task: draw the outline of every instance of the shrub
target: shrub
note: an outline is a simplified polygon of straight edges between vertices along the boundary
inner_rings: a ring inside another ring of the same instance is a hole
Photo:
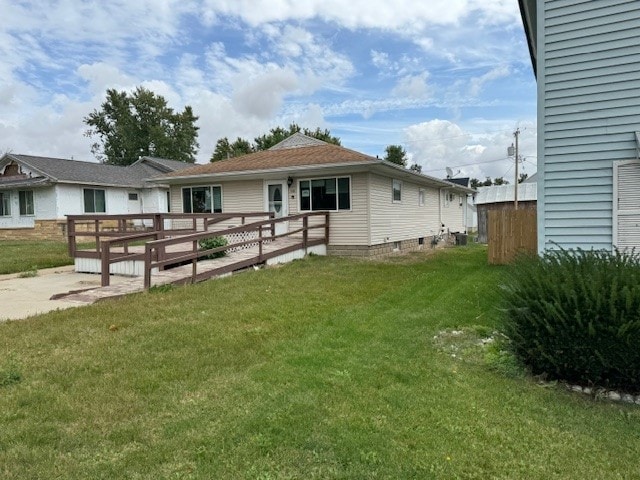
[[[227,246],[228,242],[226,238],[221,236],[212,237],[199,240],[199,247],[203,250],[207,250]],[[212,253],[204,258],[213,259],[222,257],[226,255],[226,251],[221,251]]]
[[[541,258],[520,258],[511,272],[505,291],[505,320],[504,331],[509,338],[512,351],[535,374],[547,374],[550,378],[635,392],[640,391],[640,257],[636,254],[624,255],[617,251],[613,253],[598,251],[561,251],[548,252]]]

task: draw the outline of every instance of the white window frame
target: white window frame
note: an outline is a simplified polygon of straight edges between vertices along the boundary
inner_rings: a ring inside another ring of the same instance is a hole
[[[300,212],[324,211],[339,212],[348,212],[353,210],[353,197],[352,180],[351,176],[346,176],[330,176],[322,177],[304,178],[298,179],[297,185],[298,199],[298,207]],[[310,182],[310,189],[312,180],[326,180],[329,179],[336,179],[336,209],[330,210],[322,209],[324,210],[313,210],[312,202],[310,197],[310,209],[302,209],[302,196],[300,184],[306,181]],[[339,209],[338,184],[338,179],[348,179],[349,187],[349,209]]]
[[[6,203],[3,207],[3,209],[1,215],[0,213],[0,218],[5,217],[10,217],[11,215],[11,194],[8,190],[4,192],[0,192],[0,196],[2,196],[2,198],[0,202],[6,202]],[[5,208],[4,208],[5,205],[7,207]]]
[[[108,210],[107,205],[107,193],[106,189],[102,188],[82,188],[82,198],[83,212],[86,214],[106,214]],[[102,191],[104,194],[104,211],[96,211],[96,207],[95,194],[96,191]],[[87,212],[85,202],[85,192],[88,190],[93,191],[93,212]]]
[[[223,204],[224,206],[223,195],[223,189],[221,184],[214,184],[210,185],[198,185],[186,186],[181,188],[181,200],[183,213],[190,213],[185,211],[184,206],[184,190],[189,189],[191,190],[195,188],[210,188],[212,202],[211,205],[211,212],[202,212],[205,213],[221,213],[224,211]],[[220,212],[214,212],[213,192],[213,188],[220,188]],[[191,213],[193,213],[193,197],[192,192],[190,196],[191,202]]]
[[[402,181],[397,179],[393,179],[392,182],[392,202],[395,203],[402,203],[402,197],[403,183]],[[400,197],[401,198],[397,199],[395,197],[396,190],[399,191]],[[398,188],[395,187],[397,186]]]
[[[18,212],[21,217],[31,217],[35,216],[35,196],[33,190],[18,190],[18,201],[19,205]],[[23,192],[25,194],[30,194],[30,204],[26,201],[25,212],[26,213],[22,213],[23,208],[23,202],[21,201]],[[27,206],[31,206],[31,211],[27,211]]]
[[[425,206],[426,202],[426,189],[420,188],[419,187],[418,194],[418,205],[421,206]]]
[[[444,195],[443,203],[445,208],[448,208],[450,203],[449,200],[449,195],[450,193],[448,189],[443,191]]]

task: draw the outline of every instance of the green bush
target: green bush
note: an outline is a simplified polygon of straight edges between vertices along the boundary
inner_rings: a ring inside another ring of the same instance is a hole
[[[221,236],[214,237],[199,240],[199,246],[201,250],[207,250],[227,246],[228,242],[226,238]],[[213,259],[222,257],[226,255],[226,251],[222,250],[224,251],[215,252],[203,258]]]
[[[617,251],[613,253],[598,251],[559,251],[549,252],[540,258],[519,258],[509,276],[508,284],[505,288],[505,320],[504,331],[516,356],[535,374],[544,374],[553,379],[640,393],[640,257],[636,254],[624,255]]]

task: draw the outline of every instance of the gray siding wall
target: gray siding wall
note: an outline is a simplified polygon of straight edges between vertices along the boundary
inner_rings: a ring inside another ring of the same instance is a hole
[[[630,160],[636,157],[635,131],[640,129],[640,2],[624,0],[538,0],[538,169],[541,179],[538,183],[538,246],[540,251],[554,247],[612,249],[613,161]]]

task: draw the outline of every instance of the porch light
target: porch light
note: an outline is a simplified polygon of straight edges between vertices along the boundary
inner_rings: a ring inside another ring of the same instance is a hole
[[[294,180],[293,179],[290,175],[287,179],[287,186],[290,187],[291,187],[291,184],[292,186]]]

